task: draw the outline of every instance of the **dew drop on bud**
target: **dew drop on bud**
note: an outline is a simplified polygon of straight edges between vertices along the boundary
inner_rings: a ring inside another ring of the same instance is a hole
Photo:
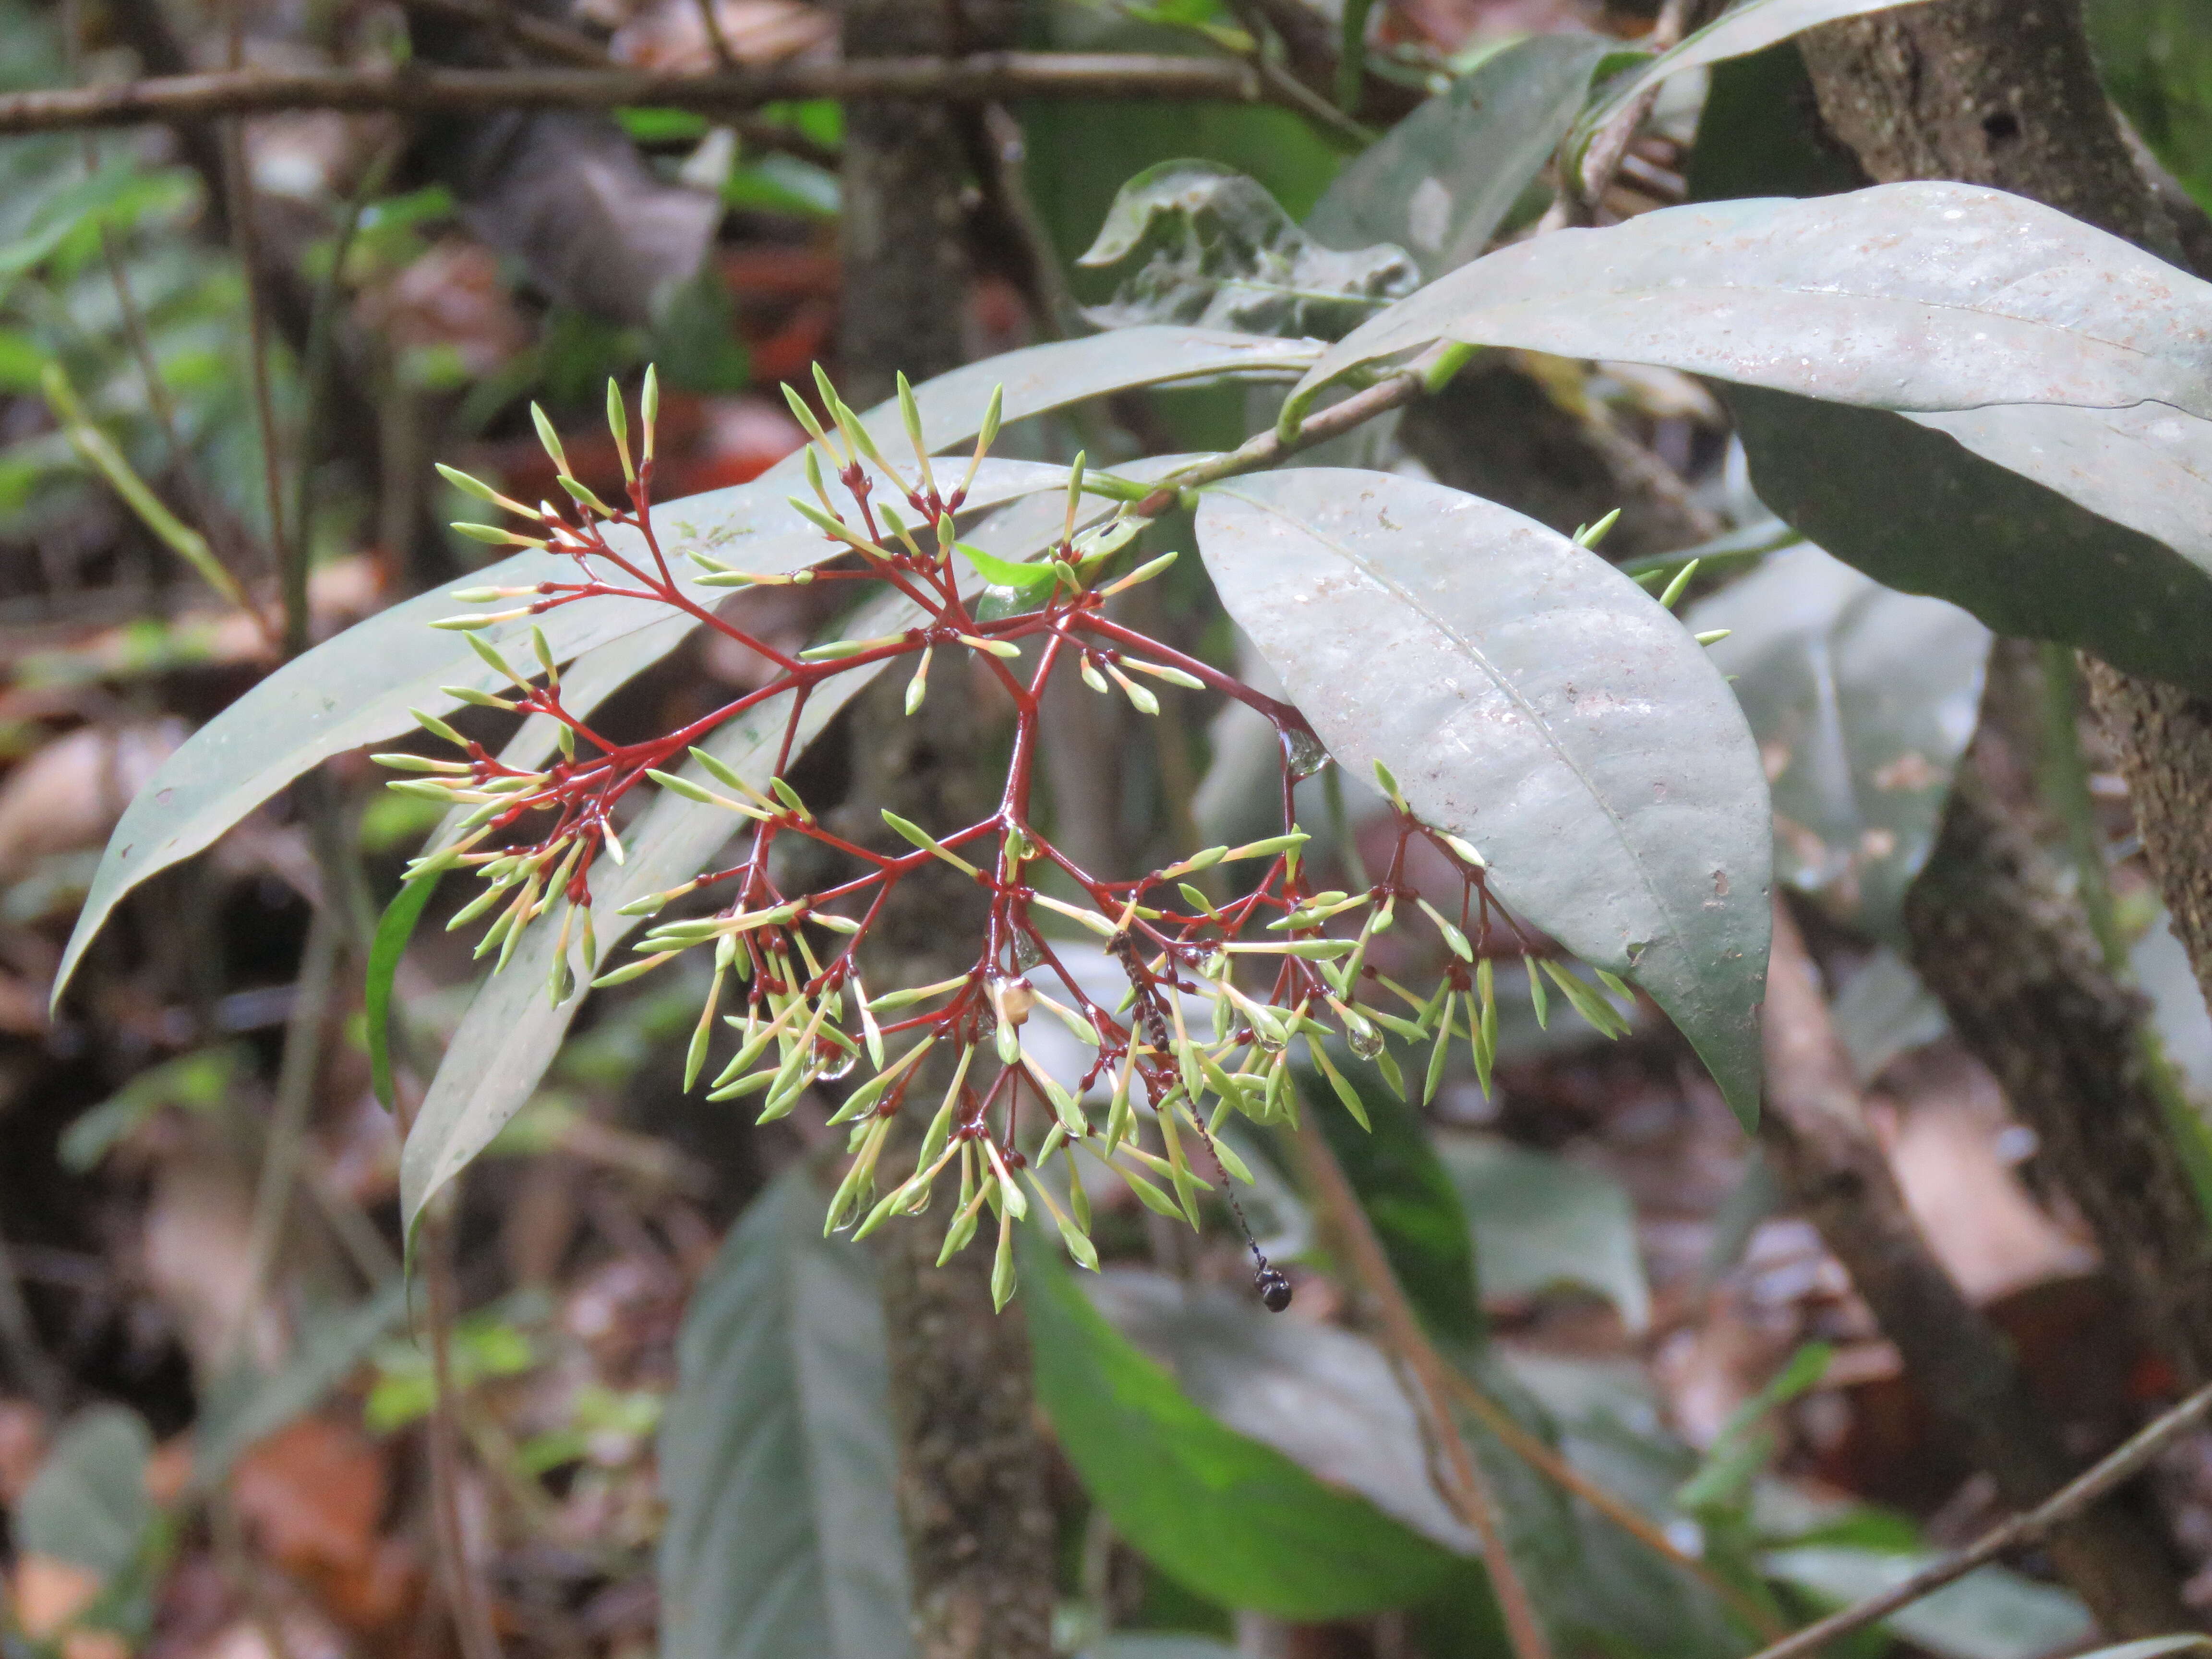
[[[1386,1041],[1378,1028],[1365,1021],[1347,1026],[1346,1041],[1352,1052],[1363,1060],[1372,1060],[1382,1054]]]
[[[1324,745],[1310,732],[1295,729],[1286,733],[1284,740],[1287,763],[1294,779],[1302,779],[1316,774],[1328,763],[1330,757]]]
[[[1012,950],[1012,961],[1018,968],[1025,971],[1037,965],[1042,959],[1042,951],[1036,940],[1026,932],[1016,933]]]
[[[857,1063],[858,1054],[856,1050],[839,1044],[823,1043],[817,1052],[821,1063],[817,1076],[821,1080],[833,1082],[840,1080],[850,1074]]]
[[[1293,1298],[1293,1287],[1285,1274],[1271,1267],[1260,1268],[1255,1274],[1255,1287],[1269,1312],[1279,1313],[1289,1309]]]
[[[1194,962],[1194,966],[1198,975],[1210,980],[1219,980],[1223,975],[1229,962],[1225,952],[1217,946],[1209,949]]]

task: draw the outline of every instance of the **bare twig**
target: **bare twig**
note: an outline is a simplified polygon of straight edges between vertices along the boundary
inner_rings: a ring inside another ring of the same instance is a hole
[[[1560,193],[1541,223],[1545,230],[1595,223],[1596,210],[1637,133],[1653,109],[1662,88],[1656,82],[1595,135],[1580,159],[1573,177],[1560,179]],[[1655,50],[1663,52],[1680,41],[1691,9],[1690,0],[1664,0],[1658,20],[1647,41]]]
[[[1835,1613],[1755,1656],[1753,1659],[1796,1659],[1822,1644],[1867,1626],[1924,1597],[2013,1550],[2039,1542],[2141,1472],[2160,1451],[2212,1413],[2212,1386],[2206,1386],[2164,1414],[2041,1504],[1990,1529],[1972,1544],[1940,1559],[1895,1587]]]
[[[459,1498],[460,1436],[452,1371],[451,1338],[457,1311],[450,1222],[442,1207],[436,1206],[422,1219],[422,1263],[428,1304],[428,1315],[434,1385],[434,1401],[429,1425],[433,1484],[433,1504],[440,1571],[464,1659],[500,1659],[501,1651],[479,1583],[468,1556]]]
[[[0,135],[310,109],[411,111],[520,107],[599,109],[635,104],[722,113],[814,98],[985,102],[1036,98],[1127,99],[1239,102],[1285,101],[1288,96],[1248,64],[1229,60],[1161,55],[995,52],[956,58],[915,57],[778,64],[704,76],[611,68],[442,69],[415,65],[368,70],[226,71],[166,76],[84,88],[27,92],[0,97]]]
[[[1516,1659],[1550,1659],[1551,1647],[1529,1594],[1509,1553],[1497,1523],[1497,1506],[1478,1463],[1460,1432],[1451,1410],[1449,1369],[1425,1339],[1355,1194],[1321,1133],[1309,1123],[1294,1137],[1312,1189],[1351,1260],[1354,1273],[1373,1298],[1387,1347],[1413,1376],[1425,1398],[1427,1423],[1450,1468],[1451,1480],[1439,1483],[1440,1495],[1476,1534]]]

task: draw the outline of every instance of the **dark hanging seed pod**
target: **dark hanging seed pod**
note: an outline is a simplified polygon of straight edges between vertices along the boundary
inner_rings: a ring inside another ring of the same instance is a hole
[[[1255,1273],[1255,1286],[1265,1305],[1270,1312],[1279,1313],[1288,1309],[1293,1300],[1293,1288],[1288,1278],[1279,1270],[1268,1266]]]

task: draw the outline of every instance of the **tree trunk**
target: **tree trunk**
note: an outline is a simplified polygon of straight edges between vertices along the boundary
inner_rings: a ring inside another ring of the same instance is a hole
[[[884,1227],[881,1239],[893,1407],[901,1450],[900,1507],[913,1584],[915,1659],[1048,1659],[1055,1583],[1053,1516],[1044,1488],[1048,1450],[1036,1422],[1027,1333],[1018,1301],[994,1315],[988,1234],[941,1268],[934,1264],[953,1206],[943,1194],[927,1212]],[[962,230],[963,147],[955,112],[944,105],[883,104],[849,106],[844,153],[844,287],[841,347],[846,400],[860,408],[890,393],[898,370],[918,381],[962,362],[968,273]],[[947,676],[911,720],[903,715],[904,677],[887,677],[857,702],[854,715],[854,834],[879,839],[883,807],[930,827],[969,823],[990,811],[997,790],[965,680]],[[929,982],[969,969],[983,946],[982,893],[945,866],[933,864],[902,881],[868,937],[862,966],[874,986]],[[994,44],[994,34],[950,0],[846,0],[843,42],[848,57],[946,52]],[[910,1164],[922,1123],[902,1122],[884,1158],[886,1170]],[[949,1077],[949,1052],[935,1076],[919,1079],[912,1097],[934,1103]]]
[[[2032,1396],[2003,1338],[1968,1302],[1926,1246],[1885,1155],[1868,1127],[1856,1082],[1787,904],[1777,902],[1774,945],[1762,1024],[1769,1094],[1759,1136],[1793,1208],[1815,1225],[1902,1356],[1908,1373],[1948,1434],[1995,1482],[2004,1502],[2024,1509],[2045,1498],[2075,1471],[2056,1432]],[[2152,1527],[2117,1499],[2086,1513],[2051,1541],[2052,1561],[2112,1637],[2135,1638],[2185,1627],[2191,1619],[2179,1595],[2176,1571]]]
[[[2128,1292],[2141,1327],[2193,1383],[2212,1378],[2212,1247],[2162,1101],[2135,1037],[2141,1002],[2113,979],[2092,942],[2081,910],[1990,783],[1984,752],[1962,767],[1935,852],[1908,905],[1916,963],[1968,1043],[2007,1086],[2015,1106],[2043,1137],[2054,1176],[2073,1195]],[[2173,228],[2136,162],[2095,77],[2076,0],[1934,0],[1808,33],[1802,45],[1824,119],[1876,180],[1946,177],[2026,194],[2174,258]],[[2089,677],[2096,707],[2120,743],[2144,846],[2202,983],[2212,989],[2212,701],[2093,663]],[[1984,725],[1976,751],[2002,741]]]

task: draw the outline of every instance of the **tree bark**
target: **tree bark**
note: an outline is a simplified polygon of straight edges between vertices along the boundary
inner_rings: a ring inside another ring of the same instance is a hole
[[[1962,767],[1935,852],[1907,908],[1917,966],[2049,1149],[2051,1166],[2089,1220],[2144,1329],[2193,1383],[2212,1377],[2212,1246],[2163,1107],[2131,1034],[2142,1006],[2106,969],[2078,905],[1991,787],[1984,752]],[[2076,0],[1936,0],[1808,32],[1801,42],[1824,119],[1878,181],[1937,176],[1995,186],[2039,199],[2168,256],[2179,257],[2172,227],[2131,152],[2097,81]],[[2088,675],[2095,708],[2118,740],[2145,849],[2203,986],[2212,983],[2212,701],[2093,663]],[[1976,750],[1998,742],[1985,726]]]
[[[1883,1152],[1869,1129],[1855,1079],[1834,1031],[1806,950],[1785,903],[1778,902],[1763,1027],[1769,1096],[1759,1136],[1795,1210],[1812,1222],[1848,1273],[1941,1424],[1996,1482],[2006,1503],[2023,1509],[2047,1497],[2073,1473],[2072,1462],[2030,1391],[2002,1335],[1970,1304],[1925,1244]],[[2177,1573],[2155,1532],[2123,1503],[2112,1500],[2081,1516],[2051,1540],[2052,1561],[2112,1637],[2137,1637],[2185,1627],[2191,1620],[2178,1594]]]
[[[942,1267],[934,1265],[954,1205],[944,1195],[921,1216],[893,1222],[880,1233],[894,1413],[900,1445],[900,1506],[913,1586],[915,1659],[1048,1659],[1054,1591],[1054,1520],[1045,1487],[1048,1450],[1036,1423],[1026,1327],[1018,1300],[998,1316],[991,1305],[989,1232]],[[865,103],[848,106],[844,162],[843,396],[858,407],[887,396],[900,369],[917,381],[962,362],[968,273],[962,234],[963,145],[953,112],[942,104]],[[991,811],[997,792],[975,702],[958,676],[937,687],[911,720],[903,714],[904,677],[886,677],[855,706],[853,833],[880,839],[884,807],[928,827],[969,823]],[[983,945],[983,893],[946,866],[933,863],[900,883],[866,942],[863,969],[878,987],[938,981],[971,968]],[[1005,21],[945,0],[847,0],[843,15],[847,58],[968,50],[984,42]],[[908,1111],[884,1158],[886,1170],[909,1165],[927,1113]],[[934,1103],[950,1077],[949,1051],[915,1086],[912,1099]]]

